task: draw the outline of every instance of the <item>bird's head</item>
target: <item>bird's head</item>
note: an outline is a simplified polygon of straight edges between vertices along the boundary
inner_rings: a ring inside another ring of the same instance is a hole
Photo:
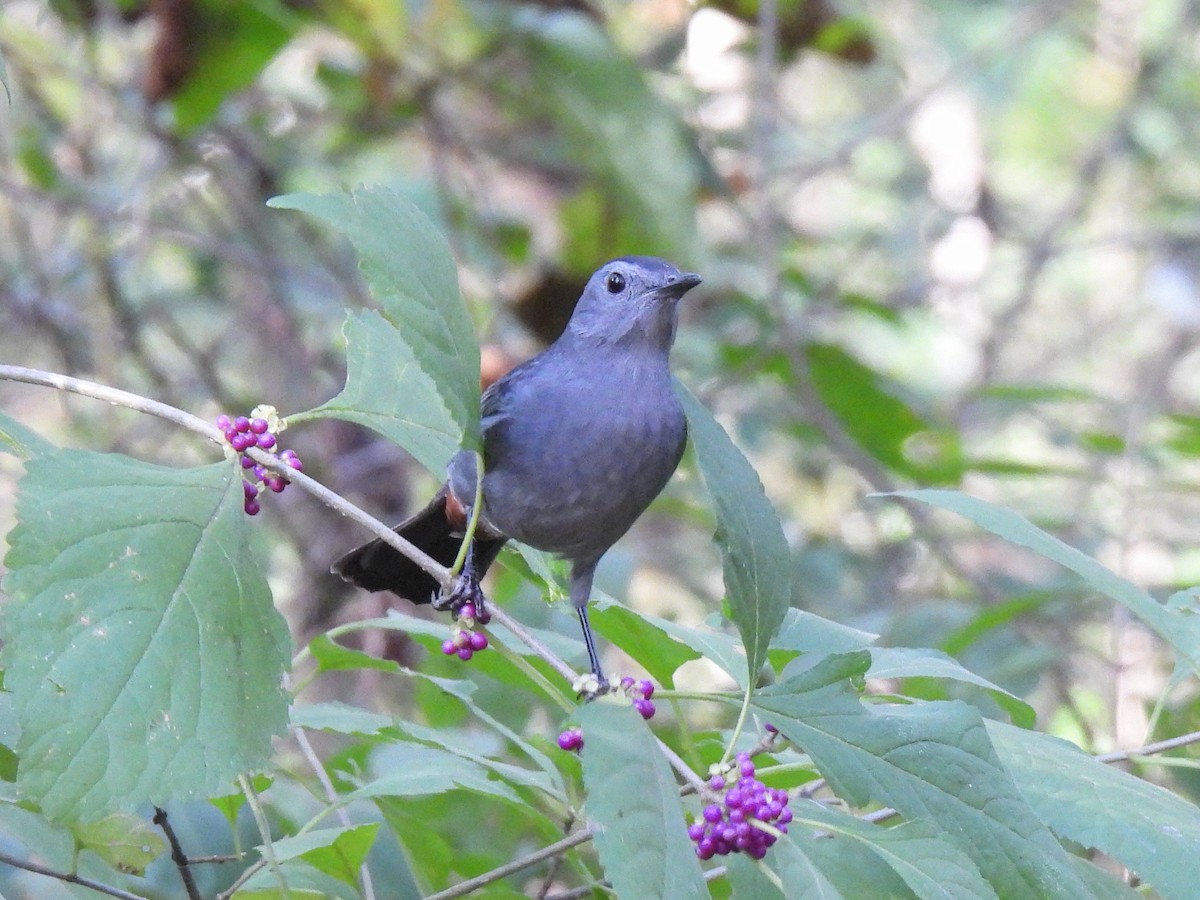
[[[684,273],[669,263],[657,258],[630,256],[609,261],[593,274],[578,302],[566,330],[574,338],[606,344],[645,344],[667,351],[673,343],[677,320],[677,304],[682,295],[703,281],[698,274]]]

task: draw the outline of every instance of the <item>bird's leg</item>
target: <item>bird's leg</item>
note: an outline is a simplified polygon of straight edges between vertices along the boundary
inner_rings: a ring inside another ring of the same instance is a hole
[[[607,680],[603,673],[588,615],[588,606],[596,564],[596,559],[589,562],[576,562],[572,570],[570,589],[570,597],[576,607],[595,684],[586,686],[581,692],[588,700],[607,692],[609,688]]]
[[[457,616],[459,610],[467,603],[473,603],[476,610],[475,619],[485,621],[489,618],[485,609],[485,599],[476,570],[475,561],[475,541],[471,540],[461,571],[450,585],[443,588],[431,602],[432,608],[442,611],[449,610]]]

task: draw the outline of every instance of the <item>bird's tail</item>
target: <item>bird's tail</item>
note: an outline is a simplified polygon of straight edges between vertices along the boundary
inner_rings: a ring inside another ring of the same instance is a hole
[[[412,561],[382,540],[376,539],[345,554],[332,565],[331,571],[351,583],[370,592],[388,590],[415,603],[429,603],[441,588],[438,581]],[[449,567],[454,563],[462,542],[462,521],[453,521],[447,507],[448,487],[444,486],[427,506],[395,527],[394,531],[443,565]],[[481,578],[494,560],[505,542],[503,538],[476,536],[474,551],[475,572]]]

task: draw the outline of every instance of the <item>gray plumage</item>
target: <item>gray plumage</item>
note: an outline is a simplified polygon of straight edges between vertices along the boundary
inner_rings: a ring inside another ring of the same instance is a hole
[[[629,256],[608,262],[591,277],[562,336],[542,353],[508,373],[485,392],[482,402],[484,457],[483,507],[468,578],[481,578],[507,538],[562,556],[572,563],[571,597],[580,613],[594,673],[601,676],[585,612],[596,564],[661,491],[677,466],[686,444],[686,420],[673,390],[668,361],[676,330],[678,300],[701,280],[659,259]],[[448,483],[428,507],[395,529],[448,566],[461,538],[462,516],[474,502],[476,474],[474,454],[460,451],[448,466]],[[368,590],[391,590],[415,602],[428,602],[439,586],[429,575],[378,539],[342,557],[332,570]]]

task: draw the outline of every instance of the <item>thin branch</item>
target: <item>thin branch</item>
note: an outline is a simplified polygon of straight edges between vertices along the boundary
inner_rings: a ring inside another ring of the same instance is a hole
[[[190,867],[190,861],[183,849],[173,828],[170,824],[166,811],[160,807],[155,806],[155,813],[152,821],[161,828],[168,841],[171,848],[171,858],[178,870],[189,900],[202,900]]]
[[[65,882],[82,886],[121,900],[145,900],[144,897],[73,873],[59,872],[50,868],[0,852],[0,862],[28,871]]]
[[[1114,763],[1128,760],[1133,757],[1154,755],[1193,744],[1200,743],[1200,731],[1193,732],[1140,747],[1112,752],[1095,756],[1096,760],[1103,763]]]
[[[303,728],[293,726],[292,733],[303,756],[309,764],[321,785],[327,799],[336,811],[336,815],[343,826],[349,828],[353,824],[345,807],[341,804],[336,790],[325,768],[311,744]],[[360,867],[360,876],[364,900],[375,900],[373,884],[368,864],[364,861]]]
[[[574,685],[580,677],[568,664],[547,647],[522,625],[510,616],[496,604],[489,602],[488,611],[494,619],[514,633],[517,637],[568,681],[568,683]]]
[[[270,825],[267,819],[265,810],[254,788],[250,778],[246,774],[242,774],[237,777],[239,785],[251,810],[263,842],[261,849],[262,860],[274,873],[278,886],[285,897],[288,893],[287,881],[275,853],[271,833]]]
[[[464,895],[531,866],[569,850],[592,839],[594,833],[590,825],[557,842],[488,872],[433,895],[428,896],[424,900],[450,900]]]

